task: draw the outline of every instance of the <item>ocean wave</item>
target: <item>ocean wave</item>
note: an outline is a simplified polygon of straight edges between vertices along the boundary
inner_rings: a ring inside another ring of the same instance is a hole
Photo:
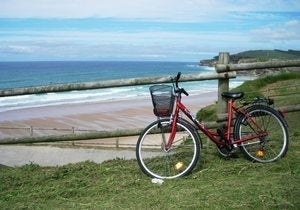
[[[133,86],[114,88],[108,88],[91,90],[75,91],[53,93],[37,94],[20,96],[16,96],[4,97],[0,98],[0,112],[12,110],[47,106],[69,104],[100,102],[119,100],[133,100],[137,98],[149,98],[150,100],[149,87],[151,85],[144,85],[140,86]],[[185,82],[180,84],[190,95],[194,95],[217,91],[218,84],[217,80],[212,80],[210,81],[205,81]],[[245,81],[245,78],[241,79],[236,79],[230,80],[230,88],[233,88],[241,84]]]
[[[186,64],[186,67],[193,68],[199,68],[199,65],[197,64]]]
[[[210,71],[208,72],[215,71],[215,68],[214,67],[204,66],[200,66],[200,65],[196,63],[197,64],[186,64],[185,66],[192,69],[196,70],[197,69],[201,70],[201,72]]]
[[[56,105],[81,103],[96,102],[106,101],[121,100],[129,99],[148,95],[148,87],[123,87],[121,88],[109,88],[93,90],[75,91],[64,92],[54,93],[36,94],[20,96],[13,96],[0,98],[0,112],[11,110],[48,106]]]

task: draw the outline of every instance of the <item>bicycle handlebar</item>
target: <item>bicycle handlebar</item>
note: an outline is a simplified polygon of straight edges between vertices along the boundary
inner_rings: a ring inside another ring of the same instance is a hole
[[[178,83],[181,76],[181,72],[178,72],[176,78],[175,82],[176,86],[176,88],[179,88]]]
[[[181,72],[178,72],[175,80],[176,90],[174,91],[178,91],[177,92],[185,94],[187,97],[189,95],[184,88],[179,88],[179,87],[178,83],[181,75]]]

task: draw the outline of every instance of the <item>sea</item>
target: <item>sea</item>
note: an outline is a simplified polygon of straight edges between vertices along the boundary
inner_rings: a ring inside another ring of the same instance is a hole
[[[0,62],[0,89],[7,89],[29,87],[45,86],[59,84],[89,82],[135,78],[164,76],[175,76],[179,70],[183,74],[190,74],[194,73],[209,74],[214,73],[214,68],[201,66],[196,62],[163,62],[121,61],[47,61],[43,62]],[[91,102],[95,102],[119,100],[128,100],[138,98],[145,98],[149,97],[149,85],[135,86],[90,90],[74,91],[16,96],[0,97],[0,112],[11,110],[45,106]],[[209,81],[201,81],[180,83],[191,95],[195,95],[210,92],[217,91],[217,80],[211,80]],[[234,88],[250,78],[246,77],[239,77],[230,81],[230,88]]]

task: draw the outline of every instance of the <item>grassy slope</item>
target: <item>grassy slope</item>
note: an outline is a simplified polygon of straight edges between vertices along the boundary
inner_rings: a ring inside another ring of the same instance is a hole
[[[242,58],[255,58],[260,61],[266,61],[272,59],[299,59],[300,57],[300,51],[288,50],[290,51],[272,50],[250,50],[252,51],[247,51],[235,54],[235,56]]]
[[[294,72],[292,73],[288,73],[278,74],[274,76],[268,76],[257,79],[253,81],[246,81],[240,86],[232,90],[233,92],[237,91],[241,91],[245,92],[245,100],[250,100],[258,96],[261,97],[269,97],[275,99],[275,106],[278,107],[289,105],[300,104],[300,72]],[[200,110],[197,114],[197,118],[206,121],[214,121],[217,119],[215,109],[216,111],[216,105],[211,105],[204,109]]]
[[[299,127],[300,111],[287,115],[287,120],[289,124],[290,140],[289,152],[286,157],[273,164],[265,164],[251,163],[242,157],[235,159],[226,160],[218,157],[212,144],[210,144],[202,150],[200,161],[193,173],[185,178],[165,181],[162,185],[152,184],[149,178],[142,174],[134,160],[114,160],[99,164],[88,162],[58,167],[45,168],[33,165],[15,168],[0,168],[0,209],[47,209],[51,208],[70,209],[87,209],[92,208],[101,209],[200,209],[299,209],[300,203],[300,136]],[[272,84],[281,84],[282,80]],[[281,99],[284,104],[287,100]]]

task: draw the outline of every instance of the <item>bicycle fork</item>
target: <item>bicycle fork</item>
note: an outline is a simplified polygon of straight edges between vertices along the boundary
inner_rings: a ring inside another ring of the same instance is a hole
[[[177,130],[176,127],[177,121],[177,117],[175,116],[170,118],[170,122],[171,126],[169,131],[169,126],[165,132],[164,127],[161,123],[159,123],[159,127],[161,131],[162,139],[162,146],[161,144],[162,150],[166,151],[164,152],[169,152],[173,143]],[[167,139],[166,134],[166,133],[170,133],[169,137]]]

